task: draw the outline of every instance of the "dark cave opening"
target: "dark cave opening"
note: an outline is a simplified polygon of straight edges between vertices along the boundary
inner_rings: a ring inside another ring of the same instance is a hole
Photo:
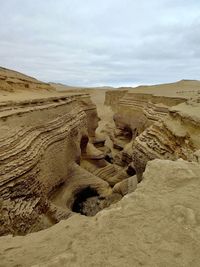
[[[81,152],[82,154],[86,153],[86,150],[89,139],[88,136],[84,135],[85,136],[82,136],[80,143]]]
[[[128,140],[132,140],[132,136],[133,136],[132,130],[129,126],[125,126],[123,130],[124,138],[125,136]]]
[[[137,174],[135,168],[133,166],[129,165],[126,171],[128,175],[133,176]]]
[[[75,200],[72,207],[72,211],[78,213],[83,214],[81,215],[86,215],[84,211],[84,204],[87,200],[88,199],[94,197],[98,197],[99,195],[96,190],[89,186],[79,191],[75,196]]]
[[[106,161],[112,164],[113,162],[113,157],[109,155],[106,155],[105,158]]]

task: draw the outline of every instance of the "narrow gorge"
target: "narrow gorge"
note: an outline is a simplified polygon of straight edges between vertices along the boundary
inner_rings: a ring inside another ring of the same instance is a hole
[[[200,181],[200,112],[199,84],[191,97],[189,89],[192,84],[188,81],[182,81],[174,85],[174,89],[167,95],[150,90],[127,88],[120,88],[115,90],[79,88],[71,90],[67,89],[59,91],[56,85],[45,84],[22,74],[1,68],[0,73],[1,100],[0,105],[0,233],[3,242],[0,266],[67,266],[79,266],[80,262],[85,266],[94,266],[95,256],[99,257],[99,262],[104,263],[100,249],[104,256],[111,255],[109,246],[117,252],[122,266],[130,266],[133,250],[137,266],[167,266],[167,261],[156,256],[158,251],[174,260],[176,266],[182,266],[182,239],[186,240],[188,248],[183,260],[197,267],[194,255],[198,254],[200,248],[199,241],[193,237],[200,235],[199,189]],[[159,232],[154,231],[158,221],[162,221]],[[149,254],[154,260],[153,265],[148,265]],[[173,238],[169,240],[171,229],[176,229]],[[32,255],[23,264],[23,255]],[[190,229],[190,233],[182,233],[180,228]],[[148,253],[144,254],[141,248],[145,246]],[[187,88],[182,91],[177,90],[181,87]],[[123,256],[119,253],[124,247]],[[169,249],[174,252],[169,256]],[[39,246],[40,252],[35,251]]]

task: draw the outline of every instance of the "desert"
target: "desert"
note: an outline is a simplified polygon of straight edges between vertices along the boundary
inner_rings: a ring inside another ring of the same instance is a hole
[[[200,47],[200,1],[174,0],[100,0],[70,0],[48,1],[7,0],[1,1],[0,12],[0,267],[200,267]]]
[[[200,230],[199,225],[200,137],[200,104],[199,99],[200,81],[182,81],[171,84],[154,86],[147,88],[120,88],[116,89],[94,88],[66,88],[42,82],[11,70],[0,68],[1,101],[0,108],[1,137],[0,142],[0,204],[0,234],[0,266],[134,266],[162,266],[198,266],[200,247],[199,240]],[[171,88],[166,91],[165,86]]]

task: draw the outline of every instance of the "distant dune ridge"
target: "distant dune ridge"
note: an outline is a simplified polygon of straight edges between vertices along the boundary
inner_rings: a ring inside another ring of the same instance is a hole
[[[88,89],[92,88],[97,89],[116,89],[116,88],[109,86],[104,86],[94,87],[90,86],[86,87],[82,86],[72,86],[60,83],[58,83],[50,82],[51,85],[57,89],[60,90],[76,89],[85,89],[83,88]]]
[[[4,68],[0,67],[0,90],[2,91],[13,92],[19,90],[53,90],[53,88],[50,84],[39,81],[36,79],[18,72]]]
[[[160,84],[154,85],[143,85],[135,87],[119,87],[117,88],[109,86],[92,87],[76,86],[67,85],[60,83],[56,83],[52,82],[46,83],[39,81],[34,78],[16,71],[1,67],[0,68],[0,89],[5,91],[12,92],[16,90],[25,90],[29,89],[33,90],[42,90],[40,89],[49,90],[67,91],[72,90],[84,90],[95,89],[112,90],[117,89],[124,90],[134,90],[135,93],[150,93],[160,95],[158,94],[165,95],[172,95],[190,94],[200,91],[200,81],[196,80],[188,80],[184,79],[173,83]]]

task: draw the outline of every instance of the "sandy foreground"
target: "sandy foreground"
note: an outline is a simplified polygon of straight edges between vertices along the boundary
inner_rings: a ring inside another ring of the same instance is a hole
[[[97,266],[199,266],[200,243],[199,208],[199,184],[200,178],[199,174],[200,168],[198,164],[192,164],[192,170],[189,163],[181,161],[179,163],[159,160],[150,163],[145,173],[145,180],[141,183],[136,192],[129,195],[120,202],[109,209],[101,212],[94,217],[90,218],[78,215],[59,223],[48,229],[22,237],[10,237],[12,236],[1,237],[1,266]]]

